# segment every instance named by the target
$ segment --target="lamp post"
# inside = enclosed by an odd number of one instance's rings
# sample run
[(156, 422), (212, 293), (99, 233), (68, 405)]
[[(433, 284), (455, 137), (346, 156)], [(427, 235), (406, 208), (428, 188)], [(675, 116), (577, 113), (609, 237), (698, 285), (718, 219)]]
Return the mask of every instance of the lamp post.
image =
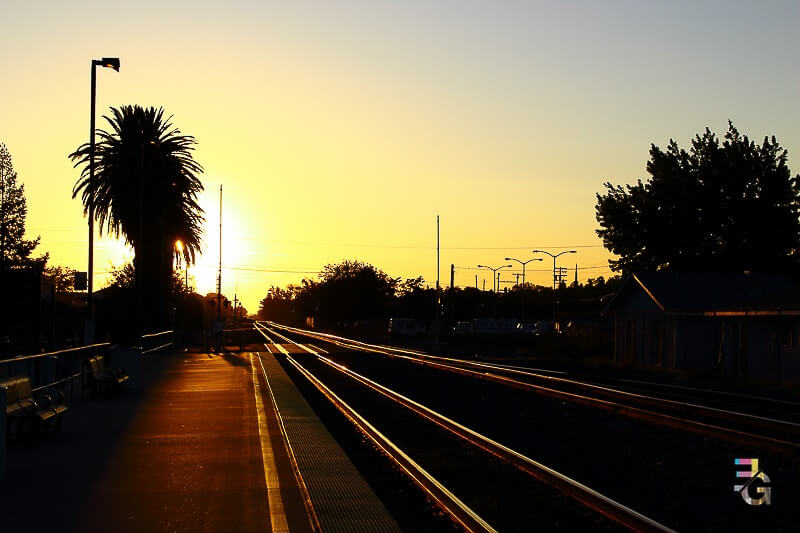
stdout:
[(93, 299), (93, 270), (94, 196), (95, 192), (94, 185), (95, 126), (96, 77), (96, 67), (100, 66), (113, 69), (119, 73), (120, 63), (119, 58), (103, 58), (99, 60), (91, 60), (91, 92), (90, 115), (90, 147), (89, 170), (89, 204), (88, 208), (89, 244), (87, 282), (87, 321), (84, 338), (84, 344), (90, 344), (94, 342)]
[(556, 293), (557, 287), (556, 264), (556, 259), (563, 254), (572, 253), (572, 254), (577, 253), (576, 250), (568, 250), (560, 252), (557, 254), (553, 254), (547, 251), (543, 250), (533, 250), (532, 253), (543, 253), (548, 255), (553, 258), (553, 327), (555, 331), (556, 319), (556, 312), (557, 298)]
[(510, 268), (514, 265), (507, 264), (509, 265), (504, 265), (494, 268), (484, 265), (477, 265), (479, 269), (482, 268), (490, 270), (493, 272), (493, 289), (495, 293), (497, 292), (496, 285), (496, 280), (495, 280), (498, 271), (504, 268)]
[[(529, 262), (536, 261), (543, 261), (543, 258), (533, 258), (526, 261), (521, 261), (521, 260), (509, 257), (505, 257), (505, 261), (516, 261), (522, 265), (522, 286), (525, 287), (525, 280), (526, 266)], [(521, 291), (520, 290), (521, 311), (521, 318), (524, 322), (525, 316), (525, 290)]]
[(522, 285), (525, 285), (525, 279), (526, 265), (533, 261), (543, 261), (543, 258), (533, 258), (526, 261), (521, 261), (521, 260), (509, 257), (506, 257), (505, 260), (508, 261), (516, 261), (522, 265)]

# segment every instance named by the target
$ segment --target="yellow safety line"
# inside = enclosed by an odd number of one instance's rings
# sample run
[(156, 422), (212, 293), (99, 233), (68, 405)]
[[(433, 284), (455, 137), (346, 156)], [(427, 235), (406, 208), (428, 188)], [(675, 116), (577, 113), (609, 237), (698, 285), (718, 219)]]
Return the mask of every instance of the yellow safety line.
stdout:
[(255, 366), (252, 352), (250, 358), (254, 388), (261, 450), (267, 493), (270, 517), (271, 531), (275, 533), (288, 533), (289, 529), (281, 495), (281, 489), (275, 460), (272, 450), (269, 432), (266, 421), (266, 416), (262, 401), (262, 389)]

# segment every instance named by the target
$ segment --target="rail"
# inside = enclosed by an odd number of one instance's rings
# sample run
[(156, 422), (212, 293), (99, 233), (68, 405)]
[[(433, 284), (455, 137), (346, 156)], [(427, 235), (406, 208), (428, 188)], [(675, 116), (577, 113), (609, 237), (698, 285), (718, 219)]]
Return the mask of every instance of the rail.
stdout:
[[(779, 425), (796, 434), (798, 424), (787, 421), (771, 419), (689, 403), (652, 397), (570, 379), (527, 372), (491, 364), (431, 355), (394, 347), (370, 344), (329, 334), (304, 330), (269, 322), (270, 326), (289, 332), (329, 342), (342, 347), (382, 354), (390, 357), (399, 358), (418, 364), (530, 391), (542, 395), (599, 408), (634, 418), (704, 435), (767, 448), (782, 454), (796, 454), (800, 444), (791, 437), (768, 435), (759, 432), (772, 423), (774, 430)], [(580, 393), (541, 385), (521, 380), (516, 377), (542, 379), (552, 384), (567, 384), (583, 389)], [(738, 422), (737, 427), (721, 425), (728, 422)], [(738, 424), (759, 422), (758, 427)], [(694, 417), (681, 413), (676, 409), (683, 409)], [(499, 370), (517, 377), (502, 375)], [(605, 393), (605, 398), (598, 397), (599, 393)]]
[[(587, 507), (632, 530), (670, 532), (670, 528), (610, 498), (587, 486), (453, 420), (318, 353), (314, 350), (275, 331), (256, 327), (267, 338), (266, 331), (297, 346), (312, 355), (329, 367), (371, 389), (398, 404), (433, 422), (454, 435), (491, 454), (521, 471), (553, 487)], [(380, 443), (376, 442), (382, 435), (287, 353), (286, 359), (341, 410), (372, 440), (385, 449)], [(492, 530), (490, 526), (447, 491), (450, 497), (455, 498), (456, 505), (441, 506), (454, 516), (460, 524), (470, 530)], [(436, 499), (445, 488), (425, 473), (434, 486), (425, 485), (426, 491)], [(401, 459), (399, 465), (408, 472)]]

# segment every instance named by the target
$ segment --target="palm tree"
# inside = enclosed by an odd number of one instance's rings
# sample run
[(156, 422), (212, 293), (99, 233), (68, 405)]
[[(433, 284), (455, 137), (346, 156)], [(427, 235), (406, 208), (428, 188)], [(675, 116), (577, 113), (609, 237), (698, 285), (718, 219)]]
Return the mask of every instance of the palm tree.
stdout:
[[(202, 226), (205, 220), (196, 197), (204, 189), (198, 175), (202, 173), (202, 166), (193, 159), (192, 154), (196, 140), (191, 136), (184, 135), (170, 123), (171, 116), (165, 119), (162, 108), (131, 106), (111, 109), (111, 117), (103, 116), (112, 128), (110, 132), (98, 128), (94, 162), (94, 191), (90, 189), (89, 176), (90, 144), (83, 144), (68, 157), (75, 162), (75, 167), (84, 166), (73, 190), (73, 199), (80, 194), (86, 215), (93, 202), (101, 236), (104, 232), (117, 237), (122, 236), (135, 252), (135, 273), (144, 316), (162, 318), (144, 327), (163, 326), (166, 315), (166, 304), (171, 278), (173, 258), (181, 254), (186, 262), (193, 264), (202, 244)], [(183, 242), (182, 253), (175, 249), (176, 239)]]

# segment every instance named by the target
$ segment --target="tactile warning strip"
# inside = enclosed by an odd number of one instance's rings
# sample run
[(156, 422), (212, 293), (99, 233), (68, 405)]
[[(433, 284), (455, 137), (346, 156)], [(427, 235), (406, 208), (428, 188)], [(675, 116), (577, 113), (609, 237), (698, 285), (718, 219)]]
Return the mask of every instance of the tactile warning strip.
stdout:
[(311, 408), (280, 365), (273, 354), (261, 353), (263, 364), (291, 446), (322, 529), (326, 532), (401, 532), (398, 525)]

